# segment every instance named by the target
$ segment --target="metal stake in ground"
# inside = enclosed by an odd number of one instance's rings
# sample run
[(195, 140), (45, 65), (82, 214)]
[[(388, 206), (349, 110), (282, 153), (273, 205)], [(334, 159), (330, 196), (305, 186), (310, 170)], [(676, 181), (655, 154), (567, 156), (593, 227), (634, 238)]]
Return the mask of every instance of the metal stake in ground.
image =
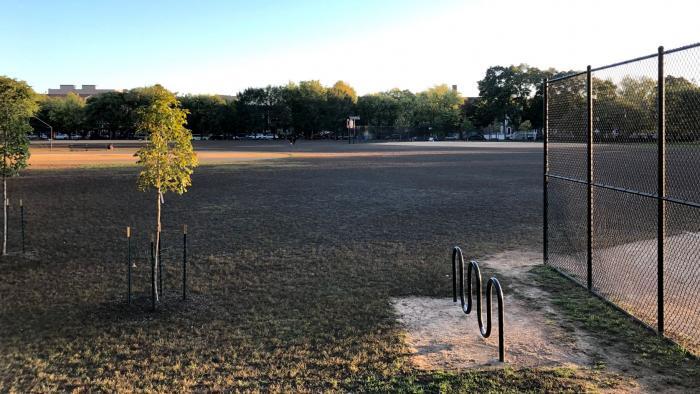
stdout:
[(164, 296), (163, 289), (163, 263), (161, 251), (162, 247), (162, 241), (163, 243), (162, 237), (159, 237), (158, 248), (157, 252), (158, 254), (158, 286), (161, 298), (162, 297)]
[(152, 289), (151, 293), (152, 299), (152, 310), (155, 311), (156, 309), (156, 292), (155, 269), (155, 262), (154, 241), (154, 237), (155, 236), (151, 235), (150, 249), (151, 269), (151, 279)]
[[(11, 207), (10, 203), (10, 199), (6, 199), (5, 202), (5, 206), (6, 226), (4, 232), (6, 233), (4, 234), (5, 240), (5, 246), (7, 243), (8, 225), (10, 222), (10, 207)], [(6, 250), (4, 250), (2, 254), (6, 254)]]
[(131, 260), (131, 231), (130, 227), (126, 227), (127, 247), (127, 268), (128, 266), (127, 273), (127, 302), (130, 306), (131, 302), (131, 265), (132, 267)]
[(182, 287), (182, 296), (184, 302), (186, 300), (187, 284), (187, 226), (186, 223), (183, 227), (183, 254)]
[(25, 232), (24, 215), (24, 211), (23, 202), (21, 198), (19, 201), (20, 208), (21, 234), (22, 254), (26, 253), (25, 252)]

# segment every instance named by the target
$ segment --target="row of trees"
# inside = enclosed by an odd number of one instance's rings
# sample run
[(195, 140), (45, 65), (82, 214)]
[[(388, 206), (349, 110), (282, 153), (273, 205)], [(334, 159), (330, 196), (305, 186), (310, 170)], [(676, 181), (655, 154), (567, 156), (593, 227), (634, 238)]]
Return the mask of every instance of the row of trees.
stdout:
[[(103, 138), (133, 138), (137, 131), (138, 111), (151, 100), (151, 92), (145, 88), (137, 88), (122, 92), (110, 92), (91, 97), (86, 100), (71, 92), (63, 98), (40, 97), (37, 117), (52, 125), (55, 131), (79, 135), (85, 139), (89, 133), (92, 137)], [(191, 129), (206, 133), (210, 133), (228, 125), (234, 120), (235, 109), (232, 103), (226, 101), (218, 96), (185, 96), (178, 99), (184, 109), (188, 110), (187, 121)], [(36, 119), (32, 124), (37, 131), (44, 131), (47, 127)]]
[[(437, 134), (458, 131), (482, 130), (508, 119), (510, 124), (540, 128), (542, 121), (541, 109), (542, 99), (541, 82), (543, 78), (558, 75), (556, 69), (542, 70), (524, 65), (510, 67), (496, 66), (488, 69), (484, 78), (478, 82), (480, 97), (465, 99), (455, 90), (445, 85), (439, 85), (419, 93), (398, 89), (358, 96), (353, 87), (341, 80), (329, 87), (315, 80), (284, 85), (245, 89), (232, 99), (211, 95), (185, 95), (177, 98), (188, 112), (187, 123), (194, 134), (213, 135), (226, 135), (256, 132), (289, 133), (302, 134), (309, 137), (324, 131), (335, 133), (344, 130), (346, 117), (360, 116), (360, 125), (387, 128), (422, 130)], [(128, 91), (107, 93), (85, 100), (71, 93), (66, 98), (44, 98), (40, 106), (40, 117), (53, 125), (55, 130), (78, 133), (84, 137), (90, 132), (106, 138), (132, 138), (135, 130), (135, 109), (144, 102), (142, 89), (133, 89)]]
[[(341, 80), (328, 88), (317, 81), (305, 81), (285, 85), (246, 89), (233, 98), (209, 95), (186, 95), (177, 97), (187, 113), (187, 124), (194, 134), (230, 136), (235, 134), (271, 132), (282, 135), (295, 134), (311, 137), (324, 132), (328, 134), (343, 132), (346, 118), (353, 115), (361, 117), (358, 125), (400, 131), (409, 130), (437, 135), (453, 132), (483, 130), (498, 131), (505, 120), (515, 130), (542, 129), (543, 79), (570, 73), (549, 69), (543, 70), (523, 64), (515, 66), (491, 66), (478, 83), (479, 97), (465, 98), (446, 85), (439, 85), (418, 93), (398, 89), (358, 96), (353, 87)], [(40, 117), (53, 125), (55, 130), (85, 135), (89, 132), (108, 138), (132, 138), (135, 131), (135, 110), (144, 102), (144, 91), (140, 88), (122, 92), (112, 92), (89, 98), (87, 102), (74, 94), (64, 98), (44, 98), (40, 104)], [(618, 81), (593, 78), (597, 105), (606, 108), (598, 112), (601, 131), (648, 129), (654, 113), (655, 80), (648, 78), (628, 77)], [(697, 112), (687, 106), (697, 102), (698, 86), (685, 79), (669, 76), (667, 82), (669, 118), (687, 122), (688, 115)], [(557, 100), (560, 106), (574, 105), (585, 95), (585, 78), (573, 78), (553, 85), (553, 94), (573, 95), (571, 99)], [(561, 108), (562, 122), (578, 113)], [(45, 127), (38, 123), (36, 129)]]

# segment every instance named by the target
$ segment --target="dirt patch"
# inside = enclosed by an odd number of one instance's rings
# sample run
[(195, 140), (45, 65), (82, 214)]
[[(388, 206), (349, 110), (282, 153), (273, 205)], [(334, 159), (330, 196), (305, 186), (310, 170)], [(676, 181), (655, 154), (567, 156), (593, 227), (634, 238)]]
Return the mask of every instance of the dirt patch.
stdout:
[[(644, 360), (645, 350), (633, 349), (634, 344), (616, 346), (626, 338), (612, 336), (573, 325), (569, 317), (553, 304), (553, 295), (534, 282), (533, 268), (541, 263), (541, 254), (511, 251), (494, 255), (481, 261), (482, 275), (488, 277), (483, 271), (494, 273), (504, 285), (506, 364), (514, 368), (541, 367), (565, 367), (595, 371), (603, 368), (618, 376), (617, 381), (625, 384), (621, 391), (644, 392), (686, 392), (692, 383), (686, 382), (683, 373), (677, 373), (678, 364), (674, 364), (673, 370), (667, 370), (663, 360)], [(460, 370), (498, 366), (497, 323), (494, 319), (494, 331), (489, 339), (484, 339), (479, 334), (475, 311), (468, 315), (463, 314), (459, 302), (454, 304), (451, 298), (410, 297), (391, 300), (395, 310), (406, 329), (405, 340), (412, 350), (411, 361), (416, 368), (424, 370)], [(693, 368), (688, 364), (688, 379), (693, 380)], [(641, 330), (639, 335), (649, 335)], [(588, 301), (579, 300), (574, 302), (584, 303)]]
[[(428, 370), (457, 370), (498, 364), (498, 327), (494, 309), (493, 332), (489, 338), (484, 338), (480, 335), (475, 311), (468, 315), (464, 314), (458, 302), (454, 304), (451, 298), (407, 297), (393, 300), (393, 304), (407, 330), (406, 340), (414, 353), (411, 360), (417, 368)], [(520, 367), (535, 367), (574, 364), (585, 365), (590, 362), (589, 357), (577, 348), (570, 334), (553, 324), (545, 310), (533, 310), (522, 297), (515, 296), (512, 289), (506, 288), (504, 292), (506, 313), (505, 328), (506, 360), (509, 365)], [(526, 253), (510, 252), (485, 260), (482, 265), (498, 271), (500, 276), (516, 276), (526, 273), (528, 267), (538, 263), (538, 256)]]
[[(302, 159), (355, 158), (421, 156), (466, 154), (470, 152), (461, 152), (437, 150), (388, 151), (384, 150), (348, 152), (298, 152), (291, 149), (279, 152), (261, 151), (212, 151), (204, 150), (195, 152), (201, 164), (235, 164), (261, 160), (287, 159), (291, 158)], [(116, 166), (135, 165), (137, 160), (135, 156), (136, 148), (125, 148), (108, 151), (73, 151), (63, 148), (57, 148), (52, 150), (42, 149), (33, 150), (29, 160), (29, 165), (34, 169), (59, 169), (92, 166)]]

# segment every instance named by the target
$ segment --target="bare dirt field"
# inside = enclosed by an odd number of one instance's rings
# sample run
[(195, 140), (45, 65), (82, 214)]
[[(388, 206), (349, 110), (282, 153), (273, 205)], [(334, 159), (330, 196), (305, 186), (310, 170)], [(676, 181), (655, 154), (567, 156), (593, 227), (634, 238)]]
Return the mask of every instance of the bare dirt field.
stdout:
[[(406, 143), (396, 142), (380, 144), (352, 144), (333, 142), (314, 141), (310, 142), (302, 141), (293, 145), (283, 140), (258, 142), (254, 141), (200, 141), (195, 143), (196, 153), (201, 164), (232, 164), (258, 160), (298, 158), (334, 158), (408, 156), (454, 154), (468, 153), (469, 149), (531, 149), (534, 144), (510, 143), (474, 143), (454, 142)], [(82, 149), (82, 146), (91, 147), (106, 145), (104, 141), (61, 141), (54, 143), (52, 149), (45, 143), (33, 144), (29, 163), (33, 169), (55, 169), (106, 166), (120, 166), (137, 164), (135, 154), (141, 141), (115, 141), (112, 149)]]
[[(76, 159), (77, 152), (62, 152), (71, 165), (50, 159), (10, 181), (10, 256), (0, 260), (4, 280), (0, 281), (0, 391), (278, 391), (282, 392), (493, 391), (497, 392), (687, 390), (700, 385), (700, 365), (684, 352), (649, 333), (576, 286), (536, 264), (541, 246), (541, 146), (537, 144), (374, 144), (298, 143), (294, 148), (278, 143), (210, 143), (206, 148), (197, 144), (198, 154), (261, 155), (266, 159), (204, 165), (196, 170), (190, 191), (182, 196), (166, 195), (164, 209), (165, 297), (157, 312), (149, 312), (148, 238), (153, 229), (155, 196), (136, 191), (137, 168), (108, 160)], [(425, 312), (425, 316), (448, 316), (449, 324), (460, 319), (474, 344), (479, 341), (474, 316), (466, 316), (451, 302), (450, 255), (452, 246), (460, 245), (468, 257), (484, 258), (485, 277), (496, 272), (505, 286), (512, 325), (510, 364), (485, 366), (483, 360), (496, 354), (487, 342), (482, 343), (483, 353), (457, 347), (449, 357), (415, 363), (421, 346), (455, 346), (445, 338), (431, 338), (432, 329), (411, 338), (418, 323), (396, 305)], [(189, 301), (180, 301), (180, 225), (189, 224)], [(126, 306), (126, 225), (134, 228), (134, 305)], [(21, 257), (16, 202), (21, 197), (26, 208), (28, 254)], [(547, 357), (539, 354), (521, 338), (538, 338)], [(503, 265), (513, 258), (498, 255), (505, 250), (518, 251), (520, 264)], [(41, 148), (36, 148), (33, 161), (52, 156)], [(292, 149), (308, 156), (289, 156)]]

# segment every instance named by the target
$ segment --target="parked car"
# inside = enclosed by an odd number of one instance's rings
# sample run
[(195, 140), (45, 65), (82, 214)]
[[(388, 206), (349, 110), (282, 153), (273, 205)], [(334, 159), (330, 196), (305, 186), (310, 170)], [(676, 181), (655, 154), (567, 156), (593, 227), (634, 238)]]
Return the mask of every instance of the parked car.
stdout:
[(485, 137), (481, 134), (474, 134), (467, 137), (467, 141), (484, 141), (485, 139)]
[(79, 140), (83, 139), (82, 135), (75, 133), (74, 133), (70, 135), (70, 139), (73, 140)]
[(54, 139), (57, 140), (64, 140), (68, 139), (68, 135), (63, 133), (58, 132), (54, 134)]

